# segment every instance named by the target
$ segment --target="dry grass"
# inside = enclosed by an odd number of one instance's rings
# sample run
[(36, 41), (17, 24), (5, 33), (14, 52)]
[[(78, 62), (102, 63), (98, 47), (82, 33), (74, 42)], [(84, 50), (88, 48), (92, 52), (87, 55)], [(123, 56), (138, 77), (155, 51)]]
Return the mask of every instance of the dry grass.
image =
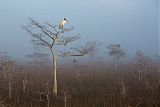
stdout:
[[(50, 67), (44, 67), (38, 68), (35, 66), (29, 67), (28, 65), (18, 66), (12, 74), (12, 80), (11, 84), (12, 88), (12, 99), (10, 100), (8, 96), (8, 80), (4, 80), (3, 77), (2, 72), (0, 72), (0, 96), (3, 101), (2, 106), (7, 105), (11, 107), (47, 107), (49, 104), (49, 107), (64, 107), (64, 99), (65, 99), (67, 107), (160, 107), (160, 87), (158, 84), (158, 72), (156, 64), (150, 64), (151, 68), (141, 73), (141, 81), (138, 81), (138, 75), (137, 71), (133, 65), (128, 63), (127, 65), (119, 66), (119, 72), (114, 72), (113, 66), (106, 66), (106, 64), (96, 65), (90, 64), (84, 65), (86, 66), (76, 64), (60, 65), (59, 64), (57, 73), (58, 83), (58, 97), (53, 96), (52, 89), (53, 89), (52, 84), (52, 73)], [(23, 87), (23, 82), (25, 75), (27, 77), (26, 86), (26, 90), (24, 94)], [(39, 76), (37, 74), (39, 70)]]

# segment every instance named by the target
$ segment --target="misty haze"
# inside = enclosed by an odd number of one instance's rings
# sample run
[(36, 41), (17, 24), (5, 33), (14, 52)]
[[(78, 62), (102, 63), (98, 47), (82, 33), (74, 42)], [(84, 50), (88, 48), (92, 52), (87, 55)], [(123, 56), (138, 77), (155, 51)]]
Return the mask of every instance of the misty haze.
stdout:
[(81, 0), (77, 1), (73, 0), (47, 0), (43, 1), (37, 0), (1, 0), (0, 3), (0, 107), (160, 107), (160, 53), (159, 49), (160, 45), (159, 41), (160, 39), (160, 0)]

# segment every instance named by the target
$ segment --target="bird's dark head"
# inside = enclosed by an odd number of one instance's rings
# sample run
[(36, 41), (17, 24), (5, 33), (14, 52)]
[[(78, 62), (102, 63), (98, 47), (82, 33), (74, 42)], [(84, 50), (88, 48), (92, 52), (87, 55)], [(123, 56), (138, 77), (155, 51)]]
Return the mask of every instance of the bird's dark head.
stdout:
[(68, 21), (65, 17), (64, 19), (68, 24)]

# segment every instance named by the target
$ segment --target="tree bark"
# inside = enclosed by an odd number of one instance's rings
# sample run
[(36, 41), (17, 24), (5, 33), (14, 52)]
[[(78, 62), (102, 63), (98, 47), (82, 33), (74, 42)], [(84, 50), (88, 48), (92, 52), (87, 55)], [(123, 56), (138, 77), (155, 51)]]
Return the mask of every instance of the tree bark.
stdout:
[(67, 97), (65, 97), (64, 100), (64, 107), (67, 107)]
[(11, 93), (12, 95), (11, 84), (11, 80), (9, 80), (9, 92), (8, 90), (9, 97), (10, 101), (12, 97)]
[(159, 70), (159, 86), (160, 84), (160, 68)]
[(118, 57), (114, 56), (114, 67), (115, 73), (117, 70), (117, 58)]
[(4, 79), (6, 80), (6, 72), (7, 71), (3, 70)]
[(50, 48), (52, 53), (53, 61), (53, 78), (54, 82), (53, 87), (53, 92), (56, 97), (57, 95), (57, 83), (56, 70), (56, 57), (54, 52), (54, 48), (52, 48), (54, 47)]
[(23, 92), (24, 94), (26, 90), (26, 86), (27, 82), (26, 75), (23, 80)]

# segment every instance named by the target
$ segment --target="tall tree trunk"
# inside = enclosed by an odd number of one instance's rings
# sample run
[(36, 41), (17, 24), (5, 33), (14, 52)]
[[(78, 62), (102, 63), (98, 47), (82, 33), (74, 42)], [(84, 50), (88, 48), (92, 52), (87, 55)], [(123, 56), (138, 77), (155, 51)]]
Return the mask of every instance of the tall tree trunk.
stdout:
[(159, 86), (160, 84), (160, 68), (159, 70)]
[(57, 95), (57, 83), (56, 70), (56, 57), (54, 52), (54, 48), (52, 46), (51, 50), (53, 59), (53, 78), (54, 82), (53, 87), (53, 92), (55, 95), (56, 97)]
[(46, 86), (47, 90), (46, 88), (47, 98), (47, 107), (50, 107), (50, 103), (49, 94), (50, 94), (49, 89), (49, 83), (47, 81), (47, 88)]
[(26, 86), (27, 82), (26, 75), (23, 80), (23, 92), (24, 94), (26, 90)]
[(8, 83), (9, 86), (9, 90), (8, 92), (9, 96), (10, 101), (12, 97), (11, 93), (12, 95), (11, 84), (11, 80), (9, 80), (9, 85)]
[(67, 107), (67, 97), (64, 97), (64, 107)]
[(6, 80), (6, 72), (7, 71), (3, 70), (4, 79)]
[(139, 88), (141, 88), (141, 84), (142, 76), (141, 71), (138, 71), (138, 76)]
[(9, 76), (8, 87), (9, 90), (8, 91), (10, 101), (12, 97), (12, 89), (11, 84), (12, 76), (11, 72), (9, 72)]
[(117, 58), (118, 57), (114, 56), (114, 70), (117, 71)]

